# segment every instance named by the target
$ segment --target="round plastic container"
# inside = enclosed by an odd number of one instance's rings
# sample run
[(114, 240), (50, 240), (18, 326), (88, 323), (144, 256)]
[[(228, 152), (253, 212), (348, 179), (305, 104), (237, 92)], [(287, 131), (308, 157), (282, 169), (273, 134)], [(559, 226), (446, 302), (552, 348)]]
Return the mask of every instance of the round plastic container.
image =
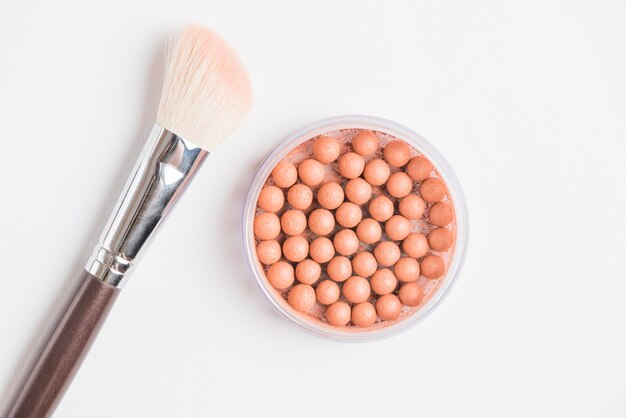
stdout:
[[(355, 342), (376, 340), (395, 335), (415, 325), (438, 307), (454, 285), (461, 271), (466, 254), (469, 230), (466, 203), (458, 180), (449, 164), (433, 145), (412, 130), (391, 121), (371, 116), (341, 116), (316, 122), (290, 134), (281, 141), (261, 163), (248, 190), (243, 212), (242, 225), (242, 241), (245, 258), (252, 275), (260, 289), (279, 312), (297, 326), (316, 335), (339, 341)], [(381, 132), (405, 141), (429, 159), (448, 187), (449, 195), (455, 210), (456, 224), (456, 242), (446, 274), (440, 279), (441, 283), (429, 299), (413, 312), (405, 317), (388, 324), (382, 323), (370, 328), (346, 327), (334, 327), (308, 315), (298, 312), (291, 308), (283, 296), (268, 283), (263, 268), (256, 255), (256, 243), (253, 231), (253, 222), (255, 217), (258, 196), (275, 165), (289, 152), (301, 144), (321, 134), (342, 129), (364, 129)]]

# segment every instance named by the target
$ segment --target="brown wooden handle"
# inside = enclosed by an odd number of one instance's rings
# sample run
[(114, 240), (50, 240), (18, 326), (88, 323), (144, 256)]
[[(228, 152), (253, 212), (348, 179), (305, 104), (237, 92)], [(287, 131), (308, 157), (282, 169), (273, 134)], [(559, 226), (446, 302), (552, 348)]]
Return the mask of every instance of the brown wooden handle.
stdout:
[(119, 293), (119, 289), (102, 282), (84, 270), (71, 296), (51, 326), (44, 341), (25, 372), (19, 385), (11, 396), (2, 416), (4, 418), (41, 418), (48, 417), (52, 414), (81, 364), (98, 333)]

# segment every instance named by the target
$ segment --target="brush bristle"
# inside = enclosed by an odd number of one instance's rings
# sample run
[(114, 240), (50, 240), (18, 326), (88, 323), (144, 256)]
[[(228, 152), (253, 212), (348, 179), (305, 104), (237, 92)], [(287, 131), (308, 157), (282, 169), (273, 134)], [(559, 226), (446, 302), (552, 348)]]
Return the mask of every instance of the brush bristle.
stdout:
[(208, 151), (212, 151), (217, 146), (233, 131), (237, 128), (249, 110), (251, 102), (250, 82), (246, 72), (235, 53), (220, 37), (203, 27), (196, 25), (188, 26), (168, 47), (164, 80), (157, 118), (157, 123), (168, 130)]

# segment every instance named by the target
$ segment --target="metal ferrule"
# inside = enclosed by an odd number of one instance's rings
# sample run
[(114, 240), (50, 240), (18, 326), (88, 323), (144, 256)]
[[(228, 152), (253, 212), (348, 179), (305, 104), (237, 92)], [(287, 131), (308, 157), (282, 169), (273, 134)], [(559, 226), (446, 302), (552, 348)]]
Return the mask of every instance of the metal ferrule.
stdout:
[(133, 266), (137, 263), (161, 224), (166, 218), (176, 202), (208, 154), (205, 150), (156, 124), (155, 124), (146, 144), (108, 221), (99, 241), (85, 268), (90, 273), (106, 283), (121, 288), (132, 270)]

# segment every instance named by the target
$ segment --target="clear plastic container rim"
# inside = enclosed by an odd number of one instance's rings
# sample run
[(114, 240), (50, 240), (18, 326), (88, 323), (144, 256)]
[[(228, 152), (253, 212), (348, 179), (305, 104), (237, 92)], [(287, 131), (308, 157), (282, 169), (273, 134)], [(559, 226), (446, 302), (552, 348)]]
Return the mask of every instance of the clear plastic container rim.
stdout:
[[(459, 181), (451, 167), (441, 153), (427, 140), (412, 130), (395, 122), (377, 117), (362, 115), (347, 115), (320, 120), (296, 130), (284, 137), (261, 162), (252, 180), (244, 203), (241, 230), (244, 257), (257, 286), (271, 303), (274, 308), (298, 327), (316, 335), (337, 341), (352, 342), (374, 341), (396, 335), (414, 326), (425, 318), (441, 304), (456, 282), (464, 264), (468, 247), (469, 231), (467, 206)], [(431, 161), (448, 187), (455, 210), (457, 231), (456, 244), (451, 264), (440, 286), (427, 302), (415, 312), (392, 324), (371, 329), (336, 328), (316, 321), (292, 310), (284, 300), (277, 300), (256, 258), (256, 245), (252, 230), (256, 209), (258, 195), (274, 167), (287, 152), (314, 137), (327, 132), (342, 129), (367, 129), (382, 132), (406, 141)]]

